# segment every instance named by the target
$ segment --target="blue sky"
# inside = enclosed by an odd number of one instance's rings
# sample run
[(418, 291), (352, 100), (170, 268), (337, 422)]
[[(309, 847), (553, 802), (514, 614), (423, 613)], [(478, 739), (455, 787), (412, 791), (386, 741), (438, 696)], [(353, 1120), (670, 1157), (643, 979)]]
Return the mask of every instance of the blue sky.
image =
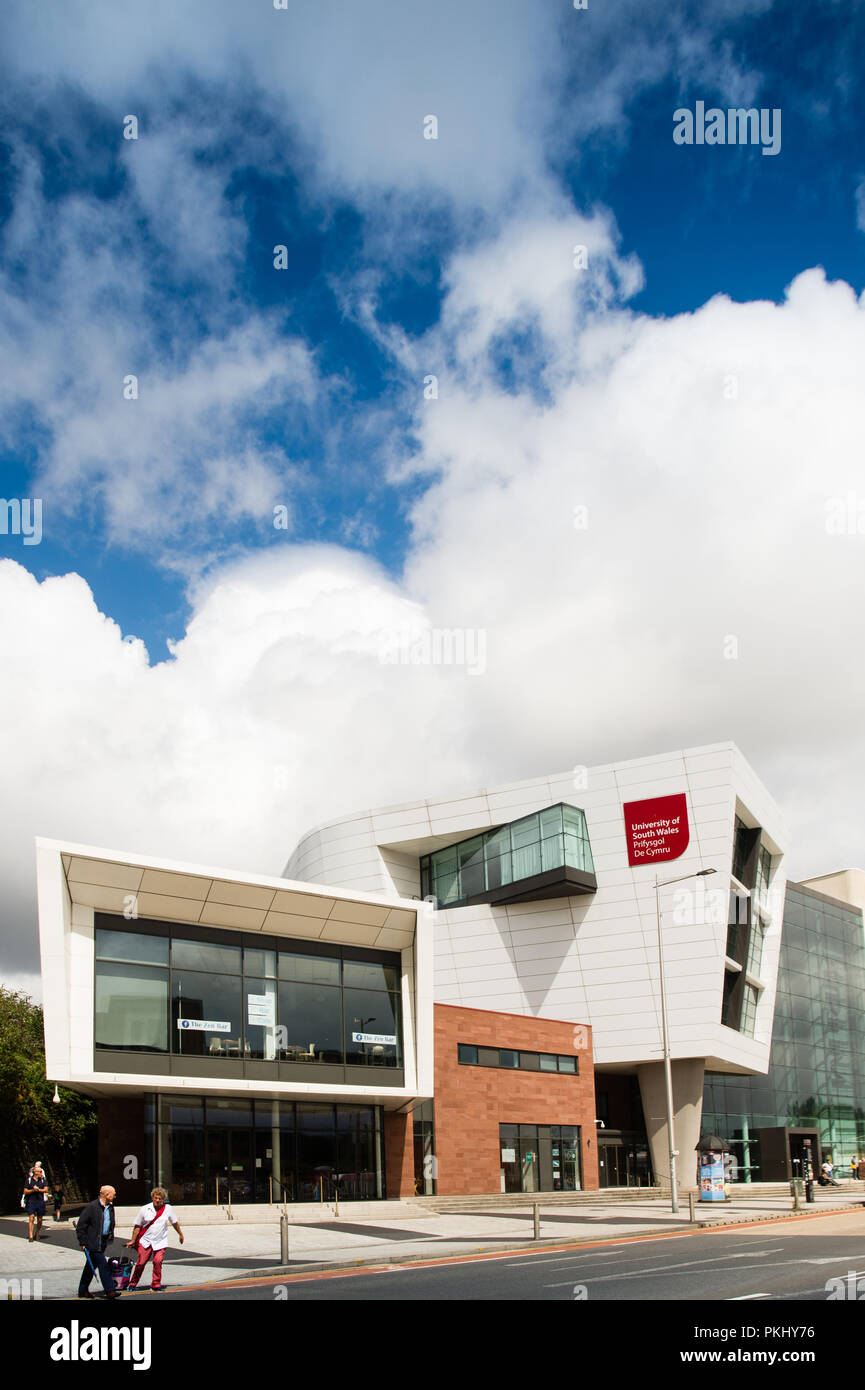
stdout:
[[(28, 783), (20, 833), (110, 834), (272, 869), (310, 818), (444, 788), (733, 736), (797, 809), (803, 839), (827, 818), (800, 790), (826, 750), (813, 731), (824, 713), (835, 755), (857, 748), (861, 674), (830, 644), (825, 612), (858, 634), (862, 553), (844, 540), (827, 549), (826, 506), (860, 484), (865, 214), (864, 5), (728, 0), (649, 6), (636, 0), (419, 4), (339, 0), (311, 7), (156, 1), (142, 15), (99, 0), (30, 6), (13, 0), (4, 9), (0, 208), (0, 457), (5, 497), (43, 499), (41, 543), (1, 535), (8, 641), (19, 651), (6, 717), (49, 708), (58, 731), (41, 770), (20, 769), (15, 795)], [(488, 630), (491, 664), (483, 682), (422, 672), (381, 685), (373, 648), (383, 630), (417, 622)], [(697, 105), (781, 110), (781, 149), (674, 144), (673, 112)], [(166, 787), (151, 789), (138, 811), (107, 816), (104, 792), (163, 758), (184, 787), (176, 823), (165, 812)], [(239, 841), (191, 790), (220, 762), (230, 767), (221, 808), (244, 806), (246, 831)], [(844, 689), (850, 717), (786, 699), (821, 662), (829, 686)], [(860, 853), (855, 835), (821, 839), (814, 873)], [(67, 751), (96, 741), (112, 751), (96, 781)], [(386, 753), (394, 728), (418, 745), (398, 769)], [(124, 701), (138, 712), (139, 742), (116, 719)], [(375, 726), (362, 759), (353, 751), (360, 719)], [(580, 543), (570, 516), (583, 504), (593, 523)], [(719, 656), (730, 633), (742, 638), (736, 666)], [(122, 138), (127, 115), (138, 118), (138, 139)], [(588, 245), (588, 268), (574, 266), (575, 245)], [(138, 399), (122, 398), (128, 375), (138, 377)], [(438, 753), (419, 731), (437, 729)]]
[[(487, 234), (508, 206), (409, 187), (397, 175), (378, 198), (358, 197), (310, 169), (309, 132), (257, 98), (253, 72), (228, 83), (194, 72), (196, 53), (177, 49), (155, 92), (144, 70), (131, 74), (127, 106), (138, 114), (141, 146), (154, 130), (183, 132), (185, 160), (213, 176), (212, 201), (236, 230), (227, 238), (216, 225), (201, 274), (174, 226), (163, 227), (135, 195), (129, 166), (140, 150), (118, 139), (117, 107), (91, 71), (62, 58), (74, 14), (57, 7), (57, 67), (53, 80), (26, 84), (36, 37), (22, 11), (12, 27), (3, 144), (3, 225), (8, 226), (25, 188), (24, 157), (40, 181), (44, 236), (6, 251), (2, 268), (10, 293), (25, 296), (49, 324), (55, 275), (51, 245), (72, 200), (83, 199), (110, 216), (114, 254), (125, 242), (148, 283), (137, 310), (143, 317), (142, 397), (148, 392), (147, 363), (162, 358), (177, 368), (210, 333), (213, 313), (238, 325), (252, 314), (267, 315), (274, 333), (306, 344), (326, 389), (317, 401), (285, 415), (284, 402), (253, 402), (236, 425), (257, 448), (276, 451), (298, 497), (292, 538), (361, 546), (398, 575), (408, 542), (407, 512), (417, 489), (386, 482), (392, 458), (412, 453), (410, 386), (388, 353), (343, 302), (365, 281), (374, 286), (377, 322), (418, 341), (440, 318), (444, 268), (455, 249)], [(544, 177), (580, 212), (607, 206), (618, 224), (621, 250), (639, 257), (646, 281), (630, 306), (652, 316), (687, 313), (721, 292), (736, 300), (779, 299), (800, 269), (814, 264), (862, 289), (863, 234), (856, 222), (856, 190), (864, 176), (862, 71), (854, 59), (865, 37), (862, 7), (843, 3), (815, 8), (792, 4), (667, 7), (664, 25), (648, 6), (610, 5), (610, 25), (596, 49), (584, 41), (597, 15), (556, 5), (535, 14), (538, 42), (560, 36), (564, 48), (544, 117), (556, 136), (536, 151), (537, 167), (515, 177)], [(89, 580), (100, 605), (128, 633), (143, 637), (155, 661), (166, 656), (165, 639), (179, 637), (188, 614), (186, 566), (282, 542), (263, 507), (259, 517), (208, 515), (206, 542), (186, 528), (174, 536), (155, 521), (144, 544), (113, 536), (99, 500), (71, 495), (44, 500), (54, 521), (37, 549), (3, 536), (3, 550), (41, 577), (73, 568)], [(782, 152), (768, 159), (753, 147), (679, 148), (671, 141), (673, 109), (697, 101), (779, 107), (784, 115)], [(583, 76), (587, 52), (614, 59), (622, 31), (613, 21), (616, 9), (647, 43), (694, 45), (693, 71), (684, 58), (623, 83), (607, 111), (589, 109), (593, 84)], [(52, 430), (36, 393), (19, 392), (4, 428), (3, 471), (8, 495), (34, 496)], [(534, 371), (537, 343), (525, 332), (501, 348), (502, 380), (518, 384)], [(448, 143), (467, 134), (449, 130), (445, 100), (436, 148), (418, 141), (415, 162), (449, 160)], [(397, 225), (408, 223), (404, 253), (394, 258), (388, 235), (389, 212)], [(278, 242), (288, 247), (288, 270), (274, 273), (271, 247)], [(379, 72), (385, 87), (399, 54), (381, 50)], [(436, 96), (434, 81), (414, 109), (418, 125)], [(217, 124), (200, 116), (215, 105), (222, 107)], [(110, 460), (98, 474), (111, 489)], [(495, 53), (496, 27), (489, 25), (489, 52)], [(275, 14), (272, 23), (295, 23), (290, 15)]]

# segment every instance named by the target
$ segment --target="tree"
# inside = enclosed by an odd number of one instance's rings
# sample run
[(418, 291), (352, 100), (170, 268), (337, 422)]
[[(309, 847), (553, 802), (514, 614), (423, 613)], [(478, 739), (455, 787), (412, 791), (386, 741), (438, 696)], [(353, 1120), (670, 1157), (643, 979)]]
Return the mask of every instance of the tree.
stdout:
[(49, 1177), (58, 1166), (74, 1172), (95, 1132), (96, 1108), (88, 1098), (68, 1089), (59, 1090), (61, 1105), (53, 1103), (54, 1087), (46, 1078), (42, 1009), (26, 994), (0, 985), (0, 1210), (19, 1208), (23, 1182), (29, 1165), (37, 1158), (45, 1164)]

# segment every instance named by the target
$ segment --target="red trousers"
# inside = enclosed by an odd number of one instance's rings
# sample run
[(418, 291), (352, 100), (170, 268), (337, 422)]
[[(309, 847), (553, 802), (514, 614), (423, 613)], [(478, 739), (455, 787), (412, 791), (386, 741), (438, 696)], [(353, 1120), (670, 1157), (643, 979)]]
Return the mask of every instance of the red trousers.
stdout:
[(152, 1254), (153, 1264), (151, 1288), (155, 1289), (161, 1287), (161, 1277), (162, 1265), (165, 1253), (165, 1248), (154, 1250), (150, 1247), (138, 1246), (138, 1261), (131, 1275), (129, 1287), (131, 1288), (136, 1286)]

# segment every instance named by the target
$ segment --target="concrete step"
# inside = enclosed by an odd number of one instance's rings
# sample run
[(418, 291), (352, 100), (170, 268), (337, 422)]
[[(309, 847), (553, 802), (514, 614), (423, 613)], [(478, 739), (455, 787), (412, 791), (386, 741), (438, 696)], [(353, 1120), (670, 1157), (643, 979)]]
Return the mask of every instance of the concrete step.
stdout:
[(655, 1200), (665, 1195), (661, 1188), (610, 1188), (590, 1191), (495, 1194), (486, 1193), (470, 1195), (425, 1197), (414, 1198), (415, 1203), (430, 1211), (453, 1213), (463, 1211), (526, 1209), (536, 1201), (545, 1207), (606, 1205), (612, 1202), (635, 1202)]
[[(442, 1213), (453, 1213), (492, 1210), (526, 1209), (536, 1201), (545, 1207), (574, 1207), (616, 1204), (624, 1202), (645, 1202), (670, 1199), (670, 1187), (607, 1188), (588, 1191), (496, 1194), (486, 1193), (472, 1195), (421, 1197), (414, 1198), (416, 1205)], [(758, 1201), (791, 1196), (789, 1183), (743, 1183), (729, 1185), (729, 1195), (732, 1200)], [(849, 1180), (836, 1187), (821, 1188), (815, 1190), (839, 1198), (865, 1189), (865, 1183)], [(699, 1198), (699, 1191), (695, 1185), (690, 1187), (679, 1184), (680, 1200), (687, 1202), (689, 1191)]]

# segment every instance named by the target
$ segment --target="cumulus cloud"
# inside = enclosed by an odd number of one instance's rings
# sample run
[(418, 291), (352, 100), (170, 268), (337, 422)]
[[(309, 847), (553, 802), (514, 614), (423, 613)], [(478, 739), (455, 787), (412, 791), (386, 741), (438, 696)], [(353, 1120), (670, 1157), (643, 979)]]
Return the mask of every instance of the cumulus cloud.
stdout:
[[(418, 463), (437, 474), (414, 510), (415, 542), (400, 584), (363, 558), (334, 548), (293, 546), (232, 563), (193, 591), (193, 618), (169, 661), (151, 667), (140, 642), (126, 641), (77, 575), (38, 582), (11, 561), (0, 566), (3, 650), (12, 655), (3, 690), (1, 763), (15, 792), (15, 817), (1, 852), (12, 920), (28, 921), (34, 833), (277, 873), (298, 835), (312, 823), (363, 807), (731, 737), (752, 759), (794, 824), (792, 871), (805, 876), (862, 859), (857, 830), (865, 674), (848, 655), (862, 640), (861, 588), (865, 495), (859, 490), (865, 360), (864, 306), (848, 288), (811, 269), (794, 280), (783, 303), (735, 304), (720, 296), (696, 312), (661, 321), (625, 312), (575, 322), (554, 316), (546, 322), (547, 352), (557, 369), (551, 399), (509, 395), (487, 363), (486, 343), (526, 307), (504, 286), (500, 303), (490, 304), (474, 358), (417, 417)], [(485, 632), (486, 662), (482, 675), (455, 666), (382, 663), (382, 642), (443, 628)], [(9, 968), (28, 969), (30, 936), (7, 944)], [(495, 283), (477, 264), (475, 284)]]
[[(39, 454), (31, 489), (45, 500), (56, 533), (85, 514), (99, 517), (110, 542), (152, 549), (171, 560), (181, 537), (193, 552), (203, 523), (215, 518), (229, 524), (247, 518), (266, 525), (271, 508), (299, 478), (300, 468), (283, 443), (284, 435), (314, 407), (323, 388), (310, 347), (285, 333), (281, 317), (249, 306), (235, 323), (217, 303), (194, 334), (185, 334), (153, 308), (149, 286), (155, 263), (145, 241), (130, 239), (127, 227), (138, 206), (130, 195), (104, 206), (97, 198), (77, 195), (63, 199), (63, 225), (57, 226), (56, 204), (45, 196), (40, 172), (25, 150), (17, 148), (21, 184), (6, 242), (7, 270), (0, 278), (0, 405), (3, 411), (0, 439), (11, 452), (38, 439)], [(14, 249), (25, 240), (46, 246), (46, 258), (18, 263)]]
[[(429, 625), (420, 607), (370, 562), (334, 547), (296, 547), (225, 567), (194, 595), (194, 616), (170, 660), (152, 667), (141, 641), (125, 639), (117, 624), (98, 610), (85, 580), (73, 574), (40, 583), (12, 560), (0, 561), (0, 643), (10, 659), (0, 694), (0, 758), (16, 804), (0, 849), (6, 913), (3, 966), (19, 973), (33, 965), (33, 835), (38, 834), (259, 871), (279, 872), (297, 836), (311, 823), (366, 802), (371, 786), (401, 800), (416, 784), (417, 771), (457, 780), (464, 774), (459, 671), (383, 664), (380, 655), (396, 633), (421, 634)], [(428, 727), (448, 729), (446, 748), (431, 743), (421, 765), (392, 757), (395, 745), (415, 749), (419, 733)]]

